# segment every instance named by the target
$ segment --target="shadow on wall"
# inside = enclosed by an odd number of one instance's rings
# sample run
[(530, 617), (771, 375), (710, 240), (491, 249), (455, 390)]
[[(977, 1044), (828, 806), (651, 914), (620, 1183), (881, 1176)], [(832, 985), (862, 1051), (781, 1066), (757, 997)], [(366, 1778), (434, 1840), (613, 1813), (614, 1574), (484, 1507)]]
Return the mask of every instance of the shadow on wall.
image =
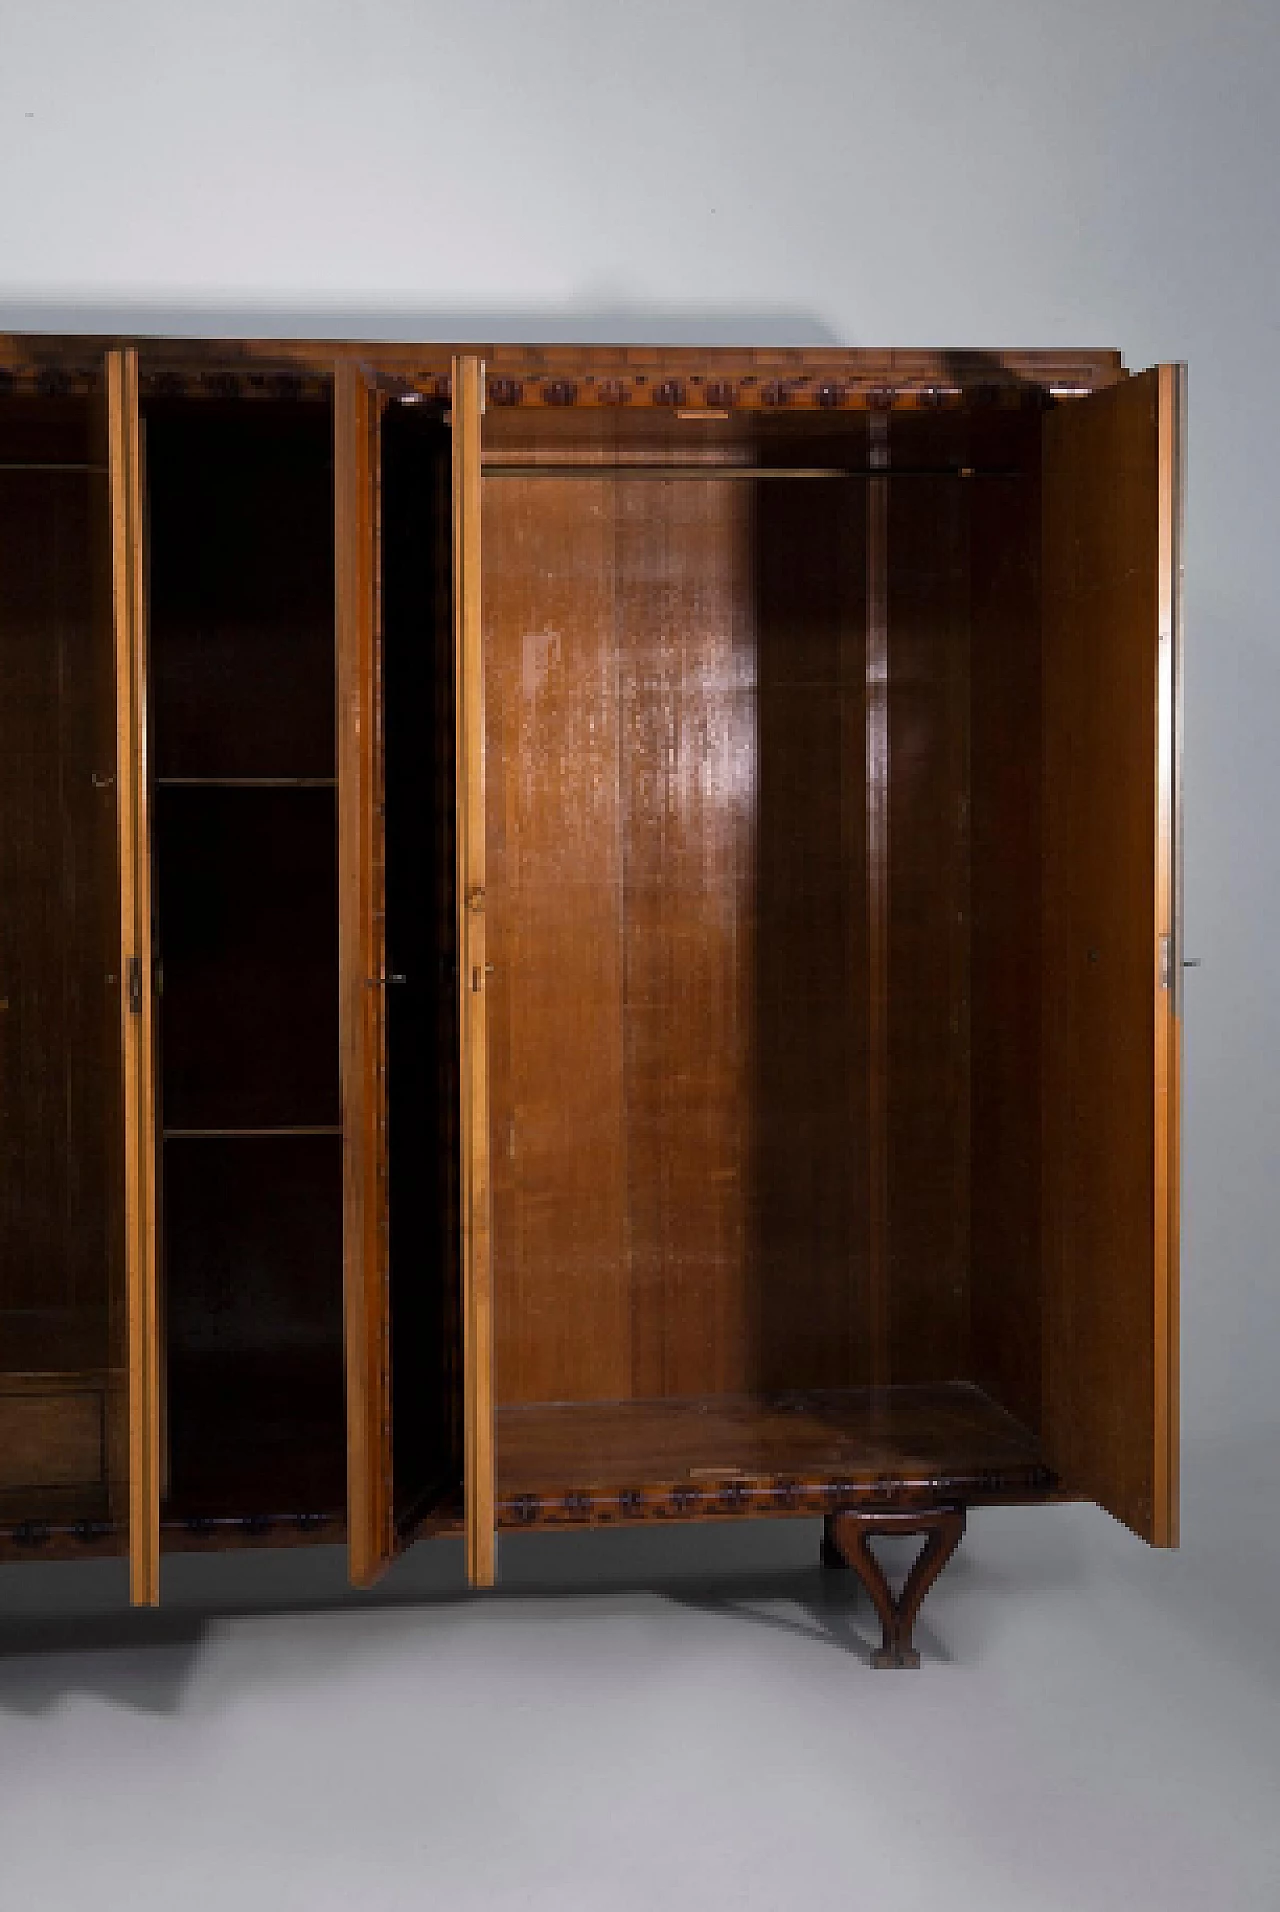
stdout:
[(581, 304), (539, 308), (407, 307), (333, 303), (291, 304), (175, 303), (158, 293), (154, 300), (43, 300), (8, 296), (0, 285), (0, 331), (39, 333), (242, 339), (361, 339), (385, 343), (617, 344), (653, 346), (838, 347), (850, 344), (813, 314), (786, 307), (741, 308), (647, 306), (642, 302), (597, 303), (587, 297)]

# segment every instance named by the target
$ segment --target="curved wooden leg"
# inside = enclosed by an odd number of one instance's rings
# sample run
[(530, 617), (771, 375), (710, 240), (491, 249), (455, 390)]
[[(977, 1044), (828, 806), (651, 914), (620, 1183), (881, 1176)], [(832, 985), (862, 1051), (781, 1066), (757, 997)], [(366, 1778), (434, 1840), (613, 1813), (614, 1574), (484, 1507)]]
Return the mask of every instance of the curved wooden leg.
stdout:
[[(831, 1541), (839, 1551), (845, 1563), (855, 1571), (873, 1603), (883, 1627), (882, 1646), (872, 1653), (872, 1667), (919, 1668), (920, 1656), (912, 1644), (912, 1632), (923, 1598), (955, 1551), (965, 1530), (965, 1508), (952, 1505), (930, 1509), (849, 1510), (830, 1518), (827, 1524)], [(872, 1534), (923, 1534), (925, 1541), (896, 1601), (884, 1573), (869, 1544)]]
[(835, 1537), (835, 1516), (825, 1516), (823, 1524), (823, 1531), (820, 1549), (820, 1563), (823, 1568), (845, 1570), (848, 1564)]

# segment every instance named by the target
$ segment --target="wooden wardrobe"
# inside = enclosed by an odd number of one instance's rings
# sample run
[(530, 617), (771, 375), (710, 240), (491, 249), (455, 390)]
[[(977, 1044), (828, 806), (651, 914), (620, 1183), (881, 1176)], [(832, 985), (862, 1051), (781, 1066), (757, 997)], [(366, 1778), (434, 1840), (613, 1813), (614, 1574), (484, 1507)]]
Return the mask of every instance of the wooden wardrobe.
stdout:
[[(344, 1541), (361, 1586), (419, 1536), (463, 1530), (472, 1583), (494, 1580), (496, 1535), (510, 1529), (821, 1514), (826, 1562), (857, 1569), (885, 1625), (877, 1664), (913, 1664), (913, 1615), (976, 1504), (1092, 1499), (1156, 1546), (1176, 1542), (1179, 1022), (1179, 735), (1183, 367), (1127, 374), (1117, 353), (460, 348), (28, 337), (0, 339), (0, 1558), (128, 1555), (133, 1600), (158, 1600), (164, 1550)], [(868, 1542), (897, 1529), (925, 1543), (907, 1586), (891, 1591)]]

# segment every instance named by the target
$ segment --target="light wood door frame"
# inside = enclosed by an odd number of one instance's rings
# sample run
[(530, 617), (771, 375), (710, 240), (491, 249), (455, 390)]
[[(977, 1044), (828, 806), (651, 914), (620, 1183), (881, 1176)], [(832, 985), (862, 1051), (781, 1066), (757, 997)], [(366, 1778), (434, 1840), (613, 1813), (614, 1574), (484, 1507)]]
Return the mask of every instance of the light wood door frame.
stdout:
[(378, 499), (381, 396), (358, 362), (343, 359), (336, 364), (334, 389), (336, 642), (341, 1088), (343, 1147), (343, 1259), (347, 1440), (348, 1575), (355, 1586), (371, 1586), (396, 1554), (392, 1471), (390, 1303), (386, 1188), (385, 949), (382, 902), (383, 868)]
[(1157, 367), (1159, 654), (1156, 787), (1157, 841), (1155, 924), (1157, 949), (1155, 1129), (1156, 1432), (1153, 1545), (1177, 1546), (1179, 1535), (1179, 1489), (1180, 1401), (1179, 1346), (1183, 930), (1182, 829), (1183, 550), (1187, 367), (1180, 363)]
[(454, 679), (457, 798), (457, 875), (460, 1072), (459, 1142), (464, 1343), (464, 1495), (468, 1578), (474, 1587), (491, 1586), (495, 1575), (495, 1491), (492, 1263), (487, 1006), (485, 729), (481, 532), (481, 447), (485, 366), (475, 355), (457, 355), (452, 362)]
[(157, 1154), (153, 1024), (150, 850), (147, 751), (147, 649), (142, 454), (137, 351), (123, 348), (105, 354), (116, 691), (116, 766), (120, 901), (120, 985), (123, 1080), (128, 1376), (128, 1509), (130, 1597), (136, 1605), (155, 1605), (159, 1601), (160, 1401), (162, 1368), (158, 1321)]

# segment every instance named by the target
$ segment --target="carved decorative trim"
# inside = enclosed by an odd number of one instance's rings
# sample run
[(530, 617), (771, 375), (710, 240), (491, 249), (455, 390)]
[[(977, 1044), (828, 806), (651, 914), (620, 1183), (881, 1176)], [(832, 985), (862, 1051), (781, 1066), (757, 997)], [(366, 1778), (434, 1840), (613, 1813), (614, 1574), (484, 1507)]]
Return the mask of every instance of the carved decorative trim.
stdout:
[(324, 400), (330, 396), (332, 379), (296, 366), (264, 367), (183, 367), (170, 364), (148, 365), (144, 357), (140, 364), (140, 389), (144, 397), (231, 400), (270, 400), (278, 403)]
[(1027, 1468), (905, 1481), (899, 1477), (819, 1481), (790, 1477), (734, 1478), (545, 1492), (500, 1493), (495, 1511), (498, 1527), (515, 1529), (797, 1515), (831, 1515), (850, 1510), (907, 1510), (935, 1508), (940, 1504), (976, 1504), (1049, 1498), (1057, 1487), (1056, 1477), (1041, 1464), (1029, 1464)]
[(102, 360), (71, 361), (60, 357), (56, 360), (34, 357), (0, 364), (0, 396), (28, 396), (50, 398), (86, 396), (101, 386)]
[(26, 1520), (0, 1524), (0, 1560), (58, 1559), (121, 1556), (126, 1550), (125, 1535), (122, 1527), (110, 1521), (83, 1520), (69, 1521)]
[(1047, 386), (1024, 381), (942, 384), (933, 381), (906, 381), (894, 384), (800, 373), (784, 378), (745, 375), (732, 380), (698, 375), (675, 377), (635, 371), (624, 375), (567, 377), (559, 375), (492, 376), (487, 384), (487, 403), (496, 408), (594, 409), (623, 406), (687, 412), (724, 410), (923, 411), (969, 407), (1042, 408), (1050, 402)]
[(346, 1537), (345, 1515), (335, 1511), (309, 1511), (274, 1515), (259, 1513), (239, 1516), (191, 1517), (180, 1520), (161, 1520), (162, 1551), (217, 1551), (256, 1546), (287, 1547), (311, 1544), (338, 1544)]
[[(176, 365), (171, 362), (148, 363), (144, 356), (140, 366), (140, 389), (144, 396), (155, 398), (265, 399), (278, 402), (327, 399), (333, 382), (327, 375), (295, 365), (265, 366)], [(50, 398), (85, 397), (101, 389), (102, 358), (80, 360), (35, 355), (0, 361), (0, 396), (24, 396)], [(448, 379), (443, 381), (447, 398)]]
[[(217, 1551), (249, 1546), (286, 1546), (339, 1543), (345, 1538), (346, 1524), (343, 1512), (309, 1512), (268, 1516), (259, 1514), (211, 1518), (195, 1516), (179, 1520), (164, 1518), (160, 1527), (164, 1551)], [(0, 1524), (0, 1560), (62, 1559), (119, 1556), (128, 1551), (125, 1523), (106, 1520), (28, 1520)]]
[(129, 344), (139, 350), (142, 390), (187, 396), (322, 397), (330, 390), (336, 361), (354, 358), (376, 379), (448, 404), (450, 359), (457, 350), (475, 351), (489, 366), (488, 402), (494, 406), (643, 407), (752, 411), (783, 408), (836, 410), (925, 409), (983, 402), (1005, 405), (1049, 404), (1052, 394), (1088, 391), (1126, 377), (1119, 353), (1108, 350), (954, 350), (655, 348), (617, 346), (415, 345), (390, 342), (246, 338), (211, 340), (28, 333), (0, 335), (0, 391), (82, 394), (96, 389), (106, 349)]

